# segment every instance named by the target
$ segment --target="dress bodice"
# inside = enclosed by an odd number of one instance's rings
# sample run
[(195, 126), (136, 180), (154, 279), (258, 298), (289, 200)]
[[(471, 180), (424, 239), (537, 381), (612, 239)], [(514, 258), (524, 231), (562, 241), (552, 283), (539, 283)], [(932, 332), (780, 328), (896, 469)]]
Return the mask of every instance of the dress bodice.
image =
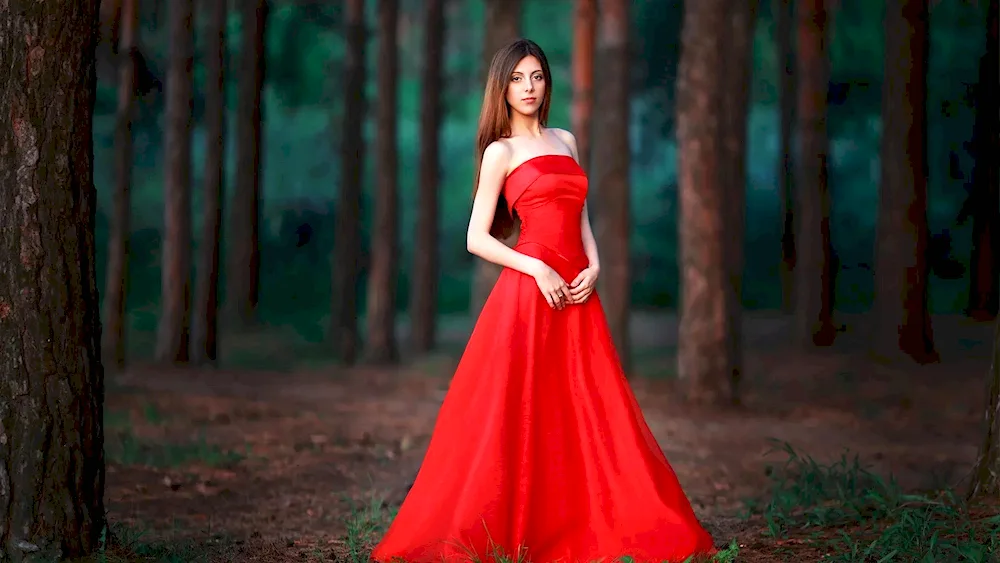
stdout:
[[(505, 198), (511, 211), (515, 211), (522, 222), (516, 247), (543, 260), (565, 277), (576, 275), (566, 271), (586, 267), (587, 261), (582, 244), (581, 217), (588, 190), (588, 181), (584, 171), (571, 156), (549, 154), (530, 158), (515, 168), (507, 177), (504, 187)], [(529, 251), (533, 247), (542, 247), (534, 252)]]

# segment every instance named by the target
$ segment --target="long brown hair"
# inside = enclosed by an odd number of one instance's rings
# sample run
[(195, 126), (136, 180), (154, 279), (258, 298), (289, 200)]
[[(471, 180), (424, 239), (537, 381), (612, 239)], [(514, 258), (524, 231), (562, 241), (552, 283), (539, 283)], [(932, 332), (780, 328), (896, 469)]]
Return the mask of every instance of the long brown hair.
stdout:
[[(500, 139), (510, 136), (511, 109), (506, 99), (507, 89), (516, 66), (525, 57), (532, 56), (539, 60), (545, 81), (545, 92), (538, 114), (540, 125), (546, 126), (551, 101), (552, 81), (549, 65), (542, 49), (533, 41), (526, 39), (517, 39), (498, 50), (493, 57), (489, 67), (477, 132), (476, 172), (473, 197), (478, 189), (483, 153), (490, 144)], [(514, 217), (508, 208), (506, 199), (501, 189), (490, 231), (495, 238), (504, 239), (512, 234), (514, 226)]]

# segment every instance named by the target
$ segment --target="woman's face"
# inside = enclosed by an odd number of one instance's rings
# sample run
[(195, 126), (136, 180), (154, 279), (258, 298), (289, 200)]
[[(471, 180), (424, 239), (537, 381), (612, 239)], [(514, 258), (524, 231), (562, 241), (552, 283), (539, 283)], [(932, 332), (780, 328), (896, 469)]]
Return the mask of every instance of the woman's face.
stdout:
[(545, 79), (540, 62), (533, 56), (527, 56), (520, 60), (511, 75), (506, 94), (507, 102), (513, 110), (524, 115), (534, 115), (541, 106), (546, 94), (546, 86)]

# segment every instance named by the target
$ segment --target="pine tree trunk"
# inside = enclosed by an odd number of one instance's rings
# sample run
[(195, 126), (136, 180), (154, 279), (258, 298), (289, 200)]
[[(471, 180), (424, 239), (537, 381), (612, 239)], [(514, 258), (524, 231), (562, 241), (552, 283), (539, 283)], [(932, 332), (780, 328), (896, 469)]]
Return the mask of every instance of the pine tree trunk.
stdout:
[(162, 310), (159, 322), (155, 355), (158, 362), (186, 363), (189, 359), (188, 350), (190, 307), (191, 175), (192, 66), (193, 54), (193, 36), (192, 32), (193, 0), (172, 0), (169, 10), (169, 35), (170, 39), (164, 140), (165, 150), (164, 207), (165, 211), (162, 256)]
[(421, 111), (421, 146), (418, 200), (418, 213), (415, 241), (414, 265), (411, 292), (411, 336), (414, 353), (426, 353), (435, 346), (439, 258), (439, 190), (441, 99), (444, 57), (444, 0), (426, 0), (426, 11), (422, 102)]
[(196, 298), (191, 351), (193, 362), (199, 364), (214, 363), (218, 356), (217, 338), (218, 332), (218, 295), (223, 186), (224, 182), (224, 150), (225, 106), (224, 71), (226, 51), (225, 33), (228, 15), (227, 2), (219, 1), (211, 3), (210, 21), (207, 31), (206, 65), (205, 118), (206, 128), (205, 167), (203, 184), (202, 230), (197, 269)]
[(376, 168), (377, 172), (374, 202), (374, 221), (372, 232), (371, 265), (368, 281), (367, 304), (367, 360), (372, 363), (394, 363), (399, 359), (395, 331), (395, 301), (398, 278), (399, 247), (398, 234), (397, 123), (397, 89), (398, 55), (397, 48), (398, 0), (378, 0), (378, 61), (377, 76), (379, 96), (376, 107)]
[(1000, 47), (997, 39), (1000, 16), (999, 0), (991, 0), (988, 7), (986, 52), (980, 61), (978, 81), (975, 100), (976, 114), (972, 143), (975, 160), (972, 181), (974, 204), (969, 301), (967, 315), (978, 320), (990, 320), (995, 318), (1000, 307), (1000, 222), (1000, 160), (996, 159), (1000, 151)]
[(589, 170), (591, 151), (591, 125), (593, 102), (594, 55), (597, 20), (597, 0), (575, 0), (575, 6), (573, 28), (572, 74), (573, 92), (571, 116), (572, 128), (577, 141), (577, 148), (581, 167), (585, 170)]
[(796, 261), (793, 217), (794, 167), (792, 152), (792, 134), (796, 93), (795, 55), (793, 43), (792, 24), (794, 13), (793, 0), (775, 0), (775, 11), (778, 59), (780, 64), (779, 89), (780, 157), (777, 173), (781, 201), (780, 214), (782, 222), (781, 255), (780, 268), (782, 311), (786, 313), (793, 312), (794, 294), (794, 270)]
[(357, 358), (359, 343), (357, 313), (357, 290), (361, 256), (361, 220), (362, 174), (366, 151), (362, 132), (367, 106), (364, 92), (366, 79), (365, 46), (367, 37), (364, 14), (365, 0), (348, 0), (346, 6), (346, 24), (345, 35), (347, 39), (346, 67), (344, 71), (344, 106), (340, 142), (340, 159), (341, 175), (336, 212), (333, 270), (333, 285), (330, 342), (343, 362), (353, 364)]
[(723, 100), (725, 52), (728, 17), (726, 0), (689, 0), (685, 6), (681, 37), (682, 46), (676, 87), (677, 111), (679, 218), (679, 250), (681, 281), (681, 297), (678, 334), (678, 375), (686, 387), (689, 401), (700, 403), (721, 403), (728, 394), (727, 388), (732, 363), (728, 357), (729, 343), (727, 334), (732, 300), (728, 298), (729, 272), (726, 262), (727, 246), (725, 242), (728, 207), (724, 172), (726, 149), (723, 141), (724, 119), (719, 113)]
[(14, 562), (86, 557), (99, 549), (105, 512), (103, 500), (105, 477), (103, 422), (104, 374), (100, 359), (100, 331), (94, 233), (97, 199), (93, 181), (92, 117), (96, 94), (95, 53), (99, 21), (98, 0), (50, 0), (38, 2), (3, 2), (0, 14), (0, 99), (0, 264), (0, 560)]
[(800, 0), (796, 7), (797, 44), (796, 75), (797, 80), (796, 137), (798, 145), (795, 166), (794, 238), (796, 247), (794, 318), (794, 333), (804, 347), (827, 346), (833, 343), (836, 333), (832, 318), (834, 294), (830, 226), (830, 200), (828, 190), (828, 173), (827, 100), (829, 73), (827, 15), (826, 0)]
[(596, 32), (595, 67), (601, 69), (602, 77), (599, 87), (594, 91), (594, 106), (600, 108), (594, 117), (593, 130), (602, 132), (600, 142), (593, 146), (590, 166), (595, 205), (595, 233), (601, 261), (600, 298), (605, 309), (611, 334), (626, 374), (631, 373), (631, 357), (629, 327), (629, 314), (631, 298), (630, 232), (631, 228), (630, 205), (630, 145), (629, 128), (630, 118), (629, 63), (629, 0), (599, 0), (598, 8), (600, 15)]
[(893, 359), (901, 352), (921, 363), (937, 361), (938, 355), (934, 347), (931, 319), (928, 310), (928, 279), (927, 249), (929, 237), (927, 219), (926, 73), (928, 57), (928, 0), (889, 0), (886, 4), (885, 27), (885, 76), (882, 93), (882, 171), (877, 244), (875, 251), (875, 284), (874, 311), (877, 319), (875, 343), (877, 354)]
[(136, 76), (134, 59), (129, 53), (137, 44), (136, 38), (138, 18), (137, 0), (123, 0), (120, 13), (121, 25), (121, 36), (118, 59), (119, 63), (118, 103), (115, 134), (116, 159), (115, 163), (116, 181), (112, 200), (104, 301), (104, 324), (102, 348), (105, 362), (119, 369), (124, 368), (126, 352), (126, 300), (128, 289), (128, 263), (130, 228), (132, 167), (133, 160), (132, 125), (134, 113)]
[[(490, 63), (496, 52), (506, 44), (518, 38), (521, 33), (521, 22), (522, 0), (485, 0), (486, 15), (484, 20), (483, 59), (480, 76), (480, 84), (484, 85)], [(470, 315), (477, 317), (496, 283), (502, 270), (499, 266), (477, 257), (474, 262), (473, 284), (470, 305)], [(509, 246), (514, 246), (519, 235), (519, 222), (515, 226), (515, 232), (503, 242)]]
[(265, 34), (268, 5), (267, 0), (243, 0), (238, 3), (240, 16), (244, 26), (241, 40), (237, 114), (235, 127), (237, 159), (234, 177), (235, 192), (231, 203), (230, 226), (231, 238), (227, 274), (226, 302), (234, 320), (247, 327), (254, 322), (259, 295), (260, 268), (259, 227), (261, 208), (261, 193), (262, 113), (261, 102), (265, 71)]

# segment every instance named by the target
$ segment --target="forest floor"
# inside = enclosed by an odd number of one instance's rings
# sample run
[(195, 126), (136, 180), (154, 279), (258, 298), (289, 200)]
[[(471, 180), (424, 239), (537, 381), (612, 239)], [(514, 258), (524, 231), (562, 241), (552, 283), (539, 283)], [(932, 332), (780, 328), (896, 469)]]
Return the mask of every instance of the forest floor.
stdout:
[[(671, 353), (676, 343), (675, 317), (635, 314), (636, 375), (632, 384), (646, 417), (698, 513), (722, 549), (735, 543), (736, 561), (866, 561), (865, 548), (874, 561), (895, 548), (897, 562), (924, 552), (957, 554), (944, 560), (986, 561), (985, 549), (998, 533), (974, 524), (983, 509), (968, 511), (940, 495), (949, 488), (963, 493), (982, 436), (985, 378), (991, 351), (992, 327), (953, 317), (936, 317), (934, 330), (943, 361), (927, 367), (874, 362), (864, 351), (863, 317), (846, 317), (847, 330), (832, 349), (808, 353), (789, 351), (788, 320), (773, 314), (751, 314), (746, 320), (746, 366), (741, 409), (690, 407), (679, 398)], [(341, 368), (321, 361), (320, 344), (290, 346), (288, 332), (276, 327), (243, 335), (231, 347), (227, 364), (216, 370), (167, 370), (137, 365), (120, 374), (109, 374), (106, 405), (107, 503), (113, 534), (108, 560), (217, 561), (362, 561), (394, 506), (402, 500), (417, 471), (469, 326), (457, 320), (443, 329), (446, 352), (395, 369)], [(789, 451), (812, 458), (794, 458), (788, 472)], [(864, 470), (852, 465), (855, 454)]]

